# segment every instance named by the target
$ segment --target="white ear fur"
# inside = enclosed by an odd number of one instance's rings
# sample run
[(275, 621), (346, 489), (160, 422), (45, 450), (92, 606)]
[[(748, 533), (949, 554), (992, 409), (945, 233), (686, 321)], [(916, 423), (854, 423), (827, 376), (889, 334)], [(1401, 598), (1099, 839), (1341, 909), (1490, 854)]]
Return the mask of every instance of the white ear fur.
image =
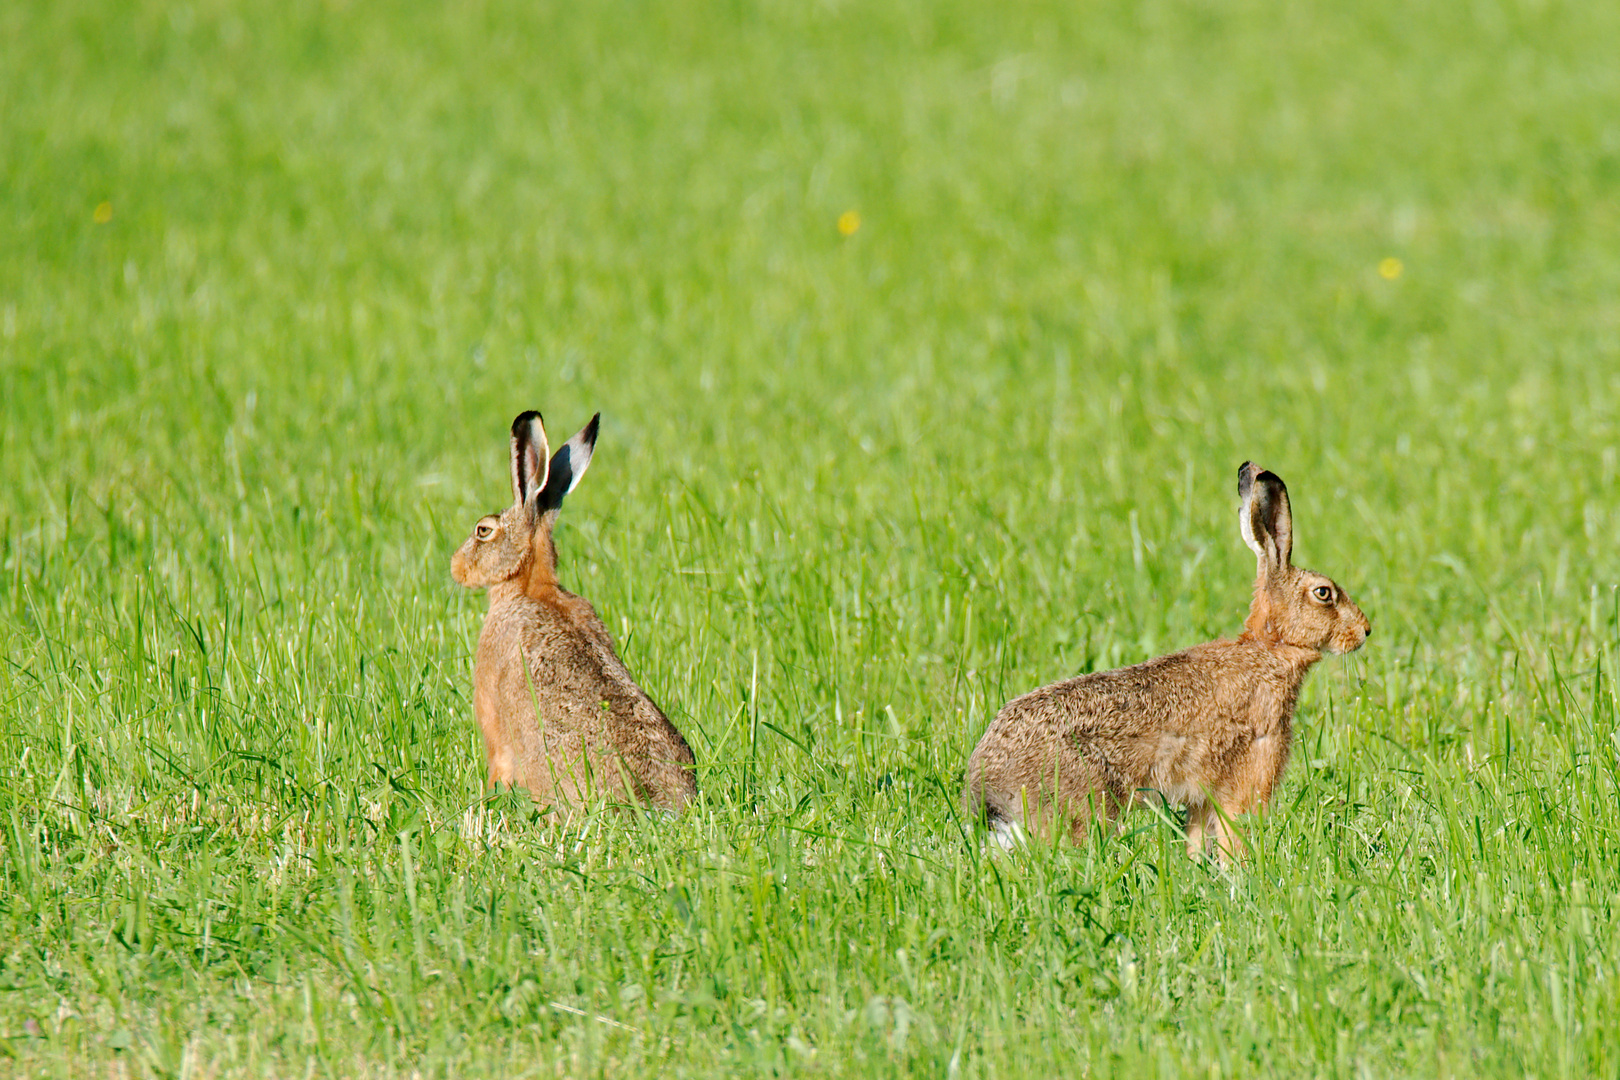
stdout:
[(514, 505), (528, 504), (545, 486), (549, 471), (548, 444), (541, 415), (538, 411), (528, 410), (514, 419), (511, 434), (511, 467)]
[(1260, 537), (1256, 536), (1253, 526), (1254, 500), (1255, 496), (1254, 479), (1262, 471), (1250, 461), (1245, 461), (1239, 468), (1239, 488), (1240, 502), (1239, 515), (1240, 533), (1247, 546), (1263, 561), (1268, 557)]
[(1245, 499), (1239, 510), (1240, 532), (1245, 543), (1261, 559), (1267, 558), (1267, 553), (1261, 542), (1254, 534), (1251, 521), (1252, 509), (1249, 499)]
[(591, 462), (599, 429), (600, 414), (598, 413), (558, 450), (549, 463), (547, 482), (539, 500), (539, 508), (543, 511), (558, 509), (566, 495), (576, 487)]

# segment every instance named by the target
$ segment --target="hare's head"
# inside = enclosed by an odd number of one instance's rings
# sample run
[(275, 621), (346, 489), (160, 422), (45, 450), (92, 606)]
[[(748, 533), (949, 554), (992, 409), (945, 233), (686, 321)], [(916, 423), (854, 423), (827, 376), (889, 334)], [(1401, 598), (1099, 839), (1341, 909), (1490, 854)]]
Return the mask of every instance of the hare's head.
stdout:
[(564, 497), (572, 491), (590, 463), (599, 427), (599, 413), (548, 460), (549, 449), (540, 412), (529, 410), (516, 417), (511, 428), (511, 473), (514, 502), (510, 507), (479, 519), (471, 535), (452, 557), (451, 572), (456, 582), (474, 589), (516, 580), (527, 586), (536, 577), (555, 583), (556, 552), (552, 540), (553, 527)]
[(1239, 472), (1240, 527), (1243, 538), (1259, 559), (1251, 611), (1245, 625), (1246, 634), (1267, 644), (1283, 644), (1320, 652), (1343, 653), (1358, 649), (1370, 634), (1370, 622), (1338, 584), (1323, 575), (1291, 564), (1292, 530), (1291, 511), (1286, 487), (1280, 477), (1246, 461)]

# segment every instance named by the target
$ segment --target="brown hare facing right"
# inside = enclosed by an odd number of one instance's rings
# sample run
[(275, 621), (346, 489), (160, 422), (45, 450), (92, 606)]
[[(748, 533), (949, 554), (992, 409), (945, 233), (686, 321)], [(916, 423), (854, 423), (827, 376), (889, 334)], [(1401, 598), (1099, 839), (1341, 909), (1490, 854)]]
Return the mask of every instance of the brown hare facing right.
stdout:
[(1186, 807), (1188, 854), (1199, 859), (1211, 835), (1223, 860), (1239, 851), (1225, 819), (1266, 805), (1288, 759), (1295, 702), (1306, 672), (1326, 653), (1346, 653), (1359, 648), (1370, 634), (1370, 623), (1345, 592), (1327, 577), (1291, 565), (1292, 525), (1287, 489), (1280, 478), (1246, 461), (1239, 470), (1240, 534), (1259, 559), (1252, 603), (1242, 634), (1235, 640), (1213, 641), (1125, 668), (1080, 676), (1027, 693), (1002, 707), (968, 760), (965, 800), (969, 816), (985, 820), (1004, 843), (1018, 835), (1020, 826), (1038, 834), (1063, 821), (1075, 842), (1083, 842), (1093, 818), (1111, 821), (1131, 805), (1159, 799)]
[(600, 799), (678, 811), (696, 796), (693, 754), (680, 733), (635, 682), (616, 653), (608, 631), (588, 601), (563, 589), (558, 580), (553, 528), (564, 497), (576, 486), (591, 461), (598, 431), (599, 414), (551, 457), (540, 413), (528, 410), (514, 420), (511, 431), (512, 506), (482, 519), (451, 561), (452, 575), (460, 585), (488, 590), (489, 608), (476, 651), (474, 708), (485, 746), (489, 783), (526, 787), (539, 802), (571, 810)]

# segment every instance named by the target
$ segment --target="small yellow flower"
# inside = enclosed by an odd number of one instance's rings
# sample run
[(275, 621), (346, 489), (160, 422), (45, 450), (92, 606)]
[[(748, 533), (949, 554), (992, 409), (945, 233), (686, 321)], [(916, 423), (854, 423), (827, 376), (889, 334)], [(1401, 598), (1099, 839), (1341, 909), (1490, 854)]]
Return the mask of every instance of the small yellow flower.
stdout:
[(109, 201), (101, 201), (94, 209), (92, 217), (95, 224), (106, 224), (111, 220), (113, 213), (112, 206)]
[(852, 236), (861, 226), (861, 218), (858, 212), (852, 209), (840, 215), (837, 222), (837, 227), (840, 234), (846, 237)]
[(1391, 256), (1381, 260), (1378, 265), (1378, 272), (1383, 279), (1392, 281), (1400, 277), (1404, 270), (1404, 265), (1401, 259)]

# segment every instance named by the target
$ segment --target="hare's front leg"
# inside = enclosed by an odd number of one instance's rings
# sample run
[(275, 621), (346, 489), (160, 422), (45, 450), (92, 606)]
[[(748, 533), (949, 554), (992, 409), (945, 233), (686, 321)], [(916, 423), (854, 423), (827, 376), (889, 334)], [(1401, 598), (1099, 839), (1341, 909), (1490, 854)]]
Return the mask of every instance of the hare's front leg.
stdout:
[(1224, 866), (1229, 866), (1235, 862), (1241, 861), (1245, 853), (1245, 844), (1234, 819), (1221, 813), (1219, 808), (1211, 804), (1212, 821), (1209, 830), (1212, 835), (1218, 860)]
[(1217, 859), (1223, 866), (1242, 859), (1244, 844), (1230, 811), (1211, 800), (1188, 809), (1186, 831), (1188, 854), (1195, 861), (1202, 860), (1212, 839)]
[(1206, 847), (1209, 819), (1214, 814), (1207, 803), (1199, 806), (1188, 808), (1185, 832), (1188, 854), (1193, 861), (1202, 861)]
[(487, 787), (501, 786), (514, 787), (518, 784), (516, 755), (508, 745), (499, 744), (486, 734), (485, 739), (486, 760), (488, 774)]
[(486, 754), (487, 786), (492, 787), (499, 785), (513, 786), (517, 784), (517, 756), (500, 723), (495, 702), (481, 687), (475, 689), (474, 710)]
[(492, 788), (500, 786), (517, 787), (517, 773), (514, 755), (506, 750), (502, 750), (486, 745), (486, 756), (488, 767), (487, 787)]

